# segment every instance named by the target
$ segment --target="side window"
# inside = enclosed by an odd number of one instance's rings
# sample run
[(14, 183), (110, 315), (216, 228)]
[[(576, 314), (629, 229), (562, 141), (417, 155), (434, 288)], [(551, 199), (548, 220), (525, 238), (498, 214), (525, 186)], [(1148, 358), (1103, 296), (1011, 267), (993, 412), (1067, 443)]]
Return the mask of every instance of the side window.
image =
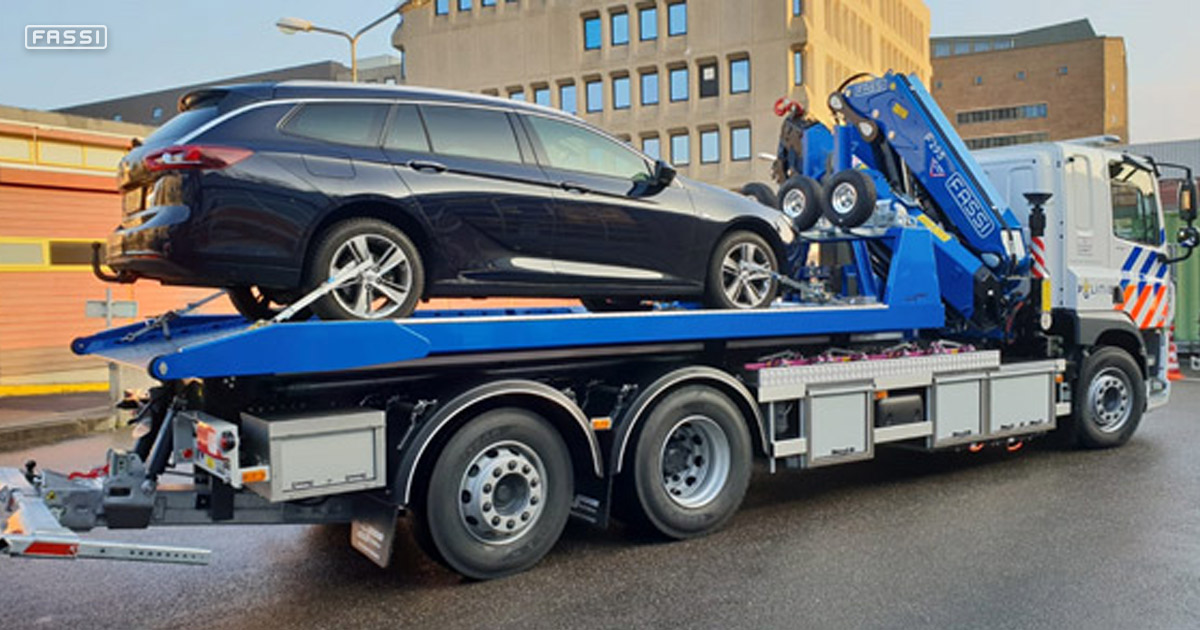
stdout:
[(618, 142), (578, 125), (539, 116), (527, 116), (529, 123), (544, 152), (547, 166), (558, 169), (582, 172), (628, 180), (641, 179), (649, 176), (650, 172), (644, 159), (635, 152)]
[(338, 103), (312, 103), (301, 105), (299, 109), (287, 119), (282, 128), (283, 133), (334, 143), (363, 146), (373, 146), (378, 144), (380, 133), (389, 108), (386, 104), (342, 102)]
[(429, 143), (416, 106), (412, 105), (397, 105), (384, 137), (384, 146), (389, 149), (394, 149), (404, 151), (429, 152)]
[(521, 155), (514, 132), (507, 114), (502, 111), (464, 107), (432, 106), (422, 106), (421, 110), (434, 154), (521, 163)]
[(1113, 161), (1109, 165), (1110, 177), (1114, 235), (1122, 239), (1148, 245), (1156, 246), (1161, 244), (1157, 201), (1151, 173), (1128, 163)]

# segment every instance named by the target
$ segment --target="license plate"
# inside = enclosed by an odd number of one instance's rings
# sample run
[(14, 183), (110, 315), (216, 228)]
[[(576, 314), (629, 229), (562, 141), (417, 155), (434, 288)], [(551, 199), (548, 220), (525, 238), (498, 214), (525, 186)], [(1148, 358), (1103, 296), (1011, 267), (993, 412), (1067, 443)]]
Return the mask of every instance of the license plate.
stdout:
[(123, 213), (130, 214), (139, 211), (143, 208), (144, 192), (144, 188), (140, 187), (125, 192), (123, 198)]

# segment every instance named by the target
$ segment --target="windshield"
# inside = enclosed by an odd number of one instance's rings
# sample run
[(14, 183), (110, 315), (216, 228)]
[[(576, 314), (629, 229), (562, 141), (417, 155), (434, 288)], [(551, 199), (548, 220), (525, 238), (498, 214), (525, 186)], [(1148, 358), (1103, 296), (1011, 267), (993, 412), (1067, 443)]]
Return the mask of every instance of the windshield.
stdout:
[(175, 143), (181, 138), (218, 116), (218, 107), (214, 105), (184, 111), (175, 116), (147, 137), (144, 142), (143, 146), (153, 149), (168, 146)]

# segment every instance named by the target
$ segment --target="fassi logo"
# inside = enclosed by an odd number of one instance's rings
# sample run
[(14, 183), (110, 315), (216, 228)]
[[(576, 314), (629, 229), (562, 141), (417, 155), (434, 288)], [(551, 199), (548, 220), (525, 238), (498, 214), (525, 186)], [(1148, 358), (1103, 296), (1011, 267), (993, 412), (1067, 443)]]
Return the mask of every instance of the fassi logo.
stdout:
[(108, 41), (107, 34), (107, 27), (103, 25), (26, 25), (25, 30), (25, 49), (106, 49)]

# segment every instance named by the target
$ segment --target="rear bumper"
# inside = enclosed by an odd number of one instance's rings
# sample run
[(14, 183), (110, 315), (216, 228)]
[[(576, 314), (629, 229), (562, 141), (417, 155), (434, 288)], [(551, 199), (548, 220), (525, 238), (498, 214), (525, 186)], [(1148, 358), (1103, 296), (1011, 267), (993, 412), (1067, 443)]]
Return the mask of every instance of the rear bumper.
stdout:
[(198, 279), (196, 271), (178, 262), (177, 252), (173, 243), (181, 242), (183, 224), (192, 216), (187, 206), (156, 206), (126, 217), (121, 226), (109, 236), (106, 245), (105, 263), (116, 272), (117, 281), (131, 282), (139, 278), (149, 278), (171, 283), (196, 284)]

